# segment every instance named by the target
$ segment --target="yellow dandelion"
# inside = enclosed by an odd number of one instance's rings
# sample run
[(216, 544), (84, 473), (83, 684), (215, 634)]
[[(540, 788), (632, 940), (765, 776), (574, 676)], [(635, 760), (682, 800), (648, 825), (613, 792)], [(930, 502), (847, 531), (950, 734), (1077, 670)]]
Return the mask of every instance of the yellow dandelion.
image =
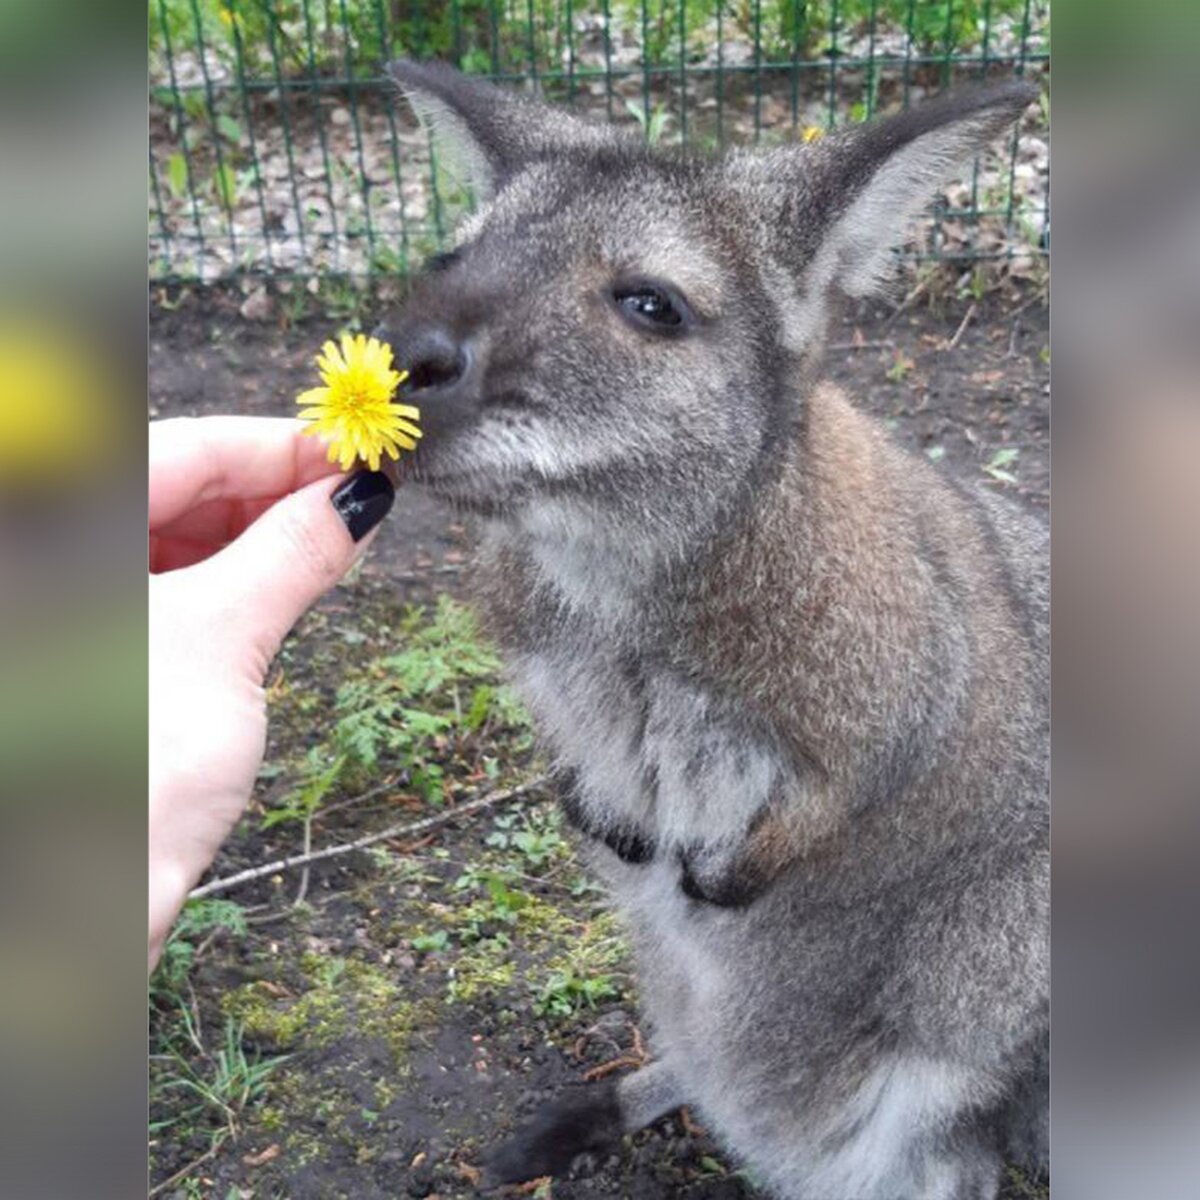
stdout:
[(801, 129), (800, 134), (801, 138), (804, 143), (811, 143), (821, 138), (824, 134), (824, 130), (820, 127), (816, 125), (806, 125)]
[(312, 423), (303, 431), (329, 439), (329, 462), (337, 461), (342, 470), (347, 470), (360, 458), (374, 471), (379, 470), (382, 452), (397, 460), (401, 449), (414, 450), (421, 432), (416, 423), (421, 415), (417, 406), (393, 403), (391, 398), (408, 373), (392, 370), (393, 350), (373, 337), (342, 335), (339, 347), (329, 340), (316, 360), (324, 385), (301, 393), (295, 402), (302, 407), (300, 417)]

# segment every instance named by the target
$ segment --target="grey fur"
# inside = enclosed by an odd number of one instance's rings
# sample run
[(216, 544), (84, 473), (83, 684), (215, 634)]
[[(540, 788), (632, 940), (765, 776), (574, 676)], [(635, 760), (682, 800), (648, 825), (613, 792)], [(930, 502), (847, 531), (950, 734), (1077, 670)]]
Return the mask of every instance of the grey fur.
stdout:
[[(659, 153), (441, 68), (398, 63), (396, 80), (467, 147), (460, 156), (493, 197), (462, 230), (458, 257), (424, 279), (390, 336), (400, 349), (452, 343), (458, 362), (416, 394), (430, 431), (415, 459), (415, 478), (488, 519), (478, 599), (568, 786), (567, 806), (633, 929), (643, 1001), (658, 1058), (647, 1104), (621, 1101), (625, 1126), (681, 1098), (785, 1200), (932, 1200), (992, 1197), (1012, 1143), (1044, 1145), (1047, 1017), (1047, 532), (1002, 499), (954, 483), (903, 452), (816, 373), (832, 302), (875, 287), (906, 221), (943, 177), (1012, 121), (1034, 94), (1022, 83), (982, 89), (805, 146), (712, 160)], [(648, 278), (672, 284), (692, 308), (682, 336), (660, 336), (627, 322), (612, 300), (613, 283)]]

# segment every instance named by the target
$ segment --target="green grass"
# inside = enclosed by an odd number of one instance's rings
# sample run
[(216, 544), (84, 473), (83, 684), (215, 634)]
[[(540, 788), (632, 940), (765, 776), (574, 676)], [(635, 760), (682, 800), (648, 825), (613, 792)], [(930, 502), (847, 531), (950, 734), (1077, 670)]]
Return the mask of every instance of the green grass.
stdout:
[[(402, 620), (397, 633), (402, 649), (346, 671), (337, 688), (332, 711), (319, 730), (320, 738), (300, 760), (285, 767), (295, 785), (264, 812), (263, 828), (293, 822), (307, 828), (325, 803), (335, 796), (365, 789), (383, 777), (395, 777), (399, 786), (435, 808), (443, 805), (447, 789), (465, 764), (488, 775), (483, 749), (494, 737), (503, 735), (508, 752), (524, 753), (531, 741), (529, 718), (509, 690), (499, 683), (500, 663), (494, 652), (480, 640), (474, 616), (467, 607), (442, 596), (430, 618), (423, 609), (412, 609)], [(532, 830), (527, 854), (549, 853)]]

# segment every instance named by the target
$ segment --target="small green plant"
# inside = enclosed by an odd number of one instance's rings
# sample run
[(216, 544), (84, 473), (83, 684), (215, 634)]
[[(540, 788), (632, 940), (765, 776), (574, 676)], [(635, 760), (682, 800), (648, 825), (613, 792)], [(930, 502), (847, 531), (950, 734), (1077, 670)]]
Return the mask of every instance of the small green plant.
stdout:
[(996, 451), (990, 460), (983, 467), (984, 472), (994, 479), (1003, 482), (1013, 484), (1018, 482), (1016, 476), (1007, 469), (1010, 465), (1014, 465), (1019, 455), (1019, 448), (1007, 447)]
[(906, 355), (902, 349), (896, 349), (892, 364), (886, 372), (886, 378), (890, 381), (900, 384), (911, 372), (915, 366), (915, 361)]
[(174, 152), (167, 161), (167, 180), (170, 191), (178, 199), (182, 199), (187, 195), (189, 178), (189, 169), (185, 155), (181, 152)]
[(569, 967), (552, 973), (536, 997), (534, 1008), (538, 1015), (568, 1017), (586, 1008), (594, 1008), (598, 1003), (618, 996), (618, 990), (611, 975), (603, 974), (584, 976)]
[(529, 897), (513, 886), (514, 880), (511, 874), (482, 867), (471, 867), (457, 878), (453, 885), (454, 890), (482, 889), (486, 896), (486, 903), (476, 908), (464, 927), (468, 939), (483, 936), (484, 926), (495, 921), (515, 926), (521, 911), (530, 905)]
[(350, 280), (339, 276), (327, 275), (320, 279), (318, 291), (320, 304), (327, 317), (342, 326), (338, 331), (359, 332), (367, 300), (366, 294)]
[(213, 177), (213, 186), (218, 199), (227, 212), (232, 212), (238, 201), (240, 194), (240, 181), (237, 173), (227, 161), (214, 168)]
[(523, 858), (526, 866), (533, 872), (538, 872), (549, 864), (568, 855), (570, 848), (560, 832), (561, 815), (557, 809), (535, 809), (527, 812), (503, 814), (494, 819), (495, 829), (485, 840), (488, 845), (501, 849), (515, 849)]
[[(425, 609), (411, 609), (400, 623), (405, 645), (399, 652), (376, 659), (348, 676), (337, 690), (332, 718), (320, 744), (310, 749), (299, 771), (298, 785), (265, 813), (264, 828), (288, 821), (301, 823), (307, 832), (315, 815), (332, 793), (367, 786), (384, 772), (394, 775), (427, 803), (438, 808), (445, 802), (448, 762), (469, 760), (485, 732), (516, 733), (509, 746), (519, 751), (531, 737), (528, 718), (507, 689), (494, 683), (501, 667), (493, 650), (480, 640), (474, 616), (468, 608), (442, 596), (431, 617)], [(556, 849), (550, 829), (532, 828), (525, 852), (530, 861), (545, 861)]]
[(322, 747), (314, 747), (309, 751), (306, 761), (306, 769), (299, 787), (289, 793), (281, 803), (266, 810), (262, 819), (261, 826), (264, 830), (292, 821), (303, 824), (310, 821), (324, 800), (336, 785), (346, 763), (346, 755), (336, 755), (330, 760), (323, 752)]
[(247, 928), (243, 907), (233, 900), (206, 898), (186, 902), (167, 940), (151, 983), (152, 990), (171, 995), (182, 988), (193, 966), (197, 949), (204, 938), (219, 930), (225, 930), (235, 935), (245, 935)]
[(411, 939), (411, 944), (414, 949), (422, 953), (439, 952), (446, 950), (450, 943), (449, 933), (445, 930), (439, 930), (434, 933), (415, 937)]
[(408, 253), (403, 246), (395, 246), (384, 244), (375, 247), (371, 259), (371, 270), (380, 274), (402, 277), (407, 276), (410, 266)]
[(645, 107), (625, 98), (626, 109), (637, 121), (648, 144), (657, 145), (662, 142), (672, 119), (671, 115), (664, 105), (658, 103), (648, 115)]
[(238, 121), (226, 113), (219, 113), (216, 118), (216, 126), (222, 137), (236, 147), (240, 145), (243, 135), (242, 127)]

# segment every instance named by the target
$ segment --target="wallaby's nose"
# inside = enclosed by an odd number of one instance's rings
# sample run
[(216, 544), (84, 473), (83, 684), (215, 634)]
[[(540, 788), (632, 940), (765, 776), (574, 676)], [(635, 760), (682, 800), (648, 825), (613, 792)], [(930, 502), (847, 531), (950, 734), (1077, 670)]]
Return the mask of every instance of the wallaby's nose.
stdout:
[(393, 331), (383, 325), (374, 334), (393, 345), (397, 368), (408, 371), (408, 377), (402, 386), (402, 392), (411, 395), (435, 388), (448, 388), (462, 378), (468, 368), (468, 351), (451, 330), (440, 324), (424, 322), (407, 326), (403, 331)]

